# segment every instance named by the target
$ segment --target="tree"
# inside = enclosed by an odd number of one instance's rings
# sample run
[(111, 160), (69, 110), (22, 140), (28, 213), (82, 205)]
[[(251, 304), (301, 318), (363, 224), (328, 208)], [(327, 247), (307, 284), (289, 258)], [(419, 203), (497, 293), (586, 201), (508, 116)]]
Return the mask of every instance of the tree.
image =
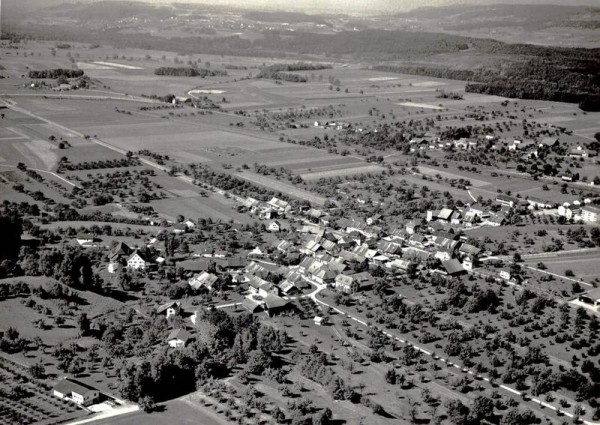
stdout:
[(83, 335), (87, 335), (90, 329), (91, 322), (90, 321), (86, 313), (81, 313), (78, 318), (77, 320), (80, 331)]
[(22, 224), (22, 219), (16, 211), (10, 211), (3, 208), (0, 212), (0, 235), (2, 235), (2, 242), (0, 245), (0, 260), (17, 260), (21, 245), (21, 235), (23, 231)]
[(45, 369), (43, 364), (41, 361), (31, 365), (28, 370), (32, 377), (36, 379), (41, 379), (45, 377)]
[(144, 396), (139, 399), (139, 406), (144, 412), (149, 413), (153, 412), (156, 408), (156, 405), (154, 400), (153, 397), (149, 396)]
[(492, 400), (486, 397), (482, 396), (478, 396), (474, 401), (473, 405), (469, 414), (469, 421), (473, 423), (481, 423), (485, 419), (489, 418), (493, 416), (494, 408), (494, 404)]

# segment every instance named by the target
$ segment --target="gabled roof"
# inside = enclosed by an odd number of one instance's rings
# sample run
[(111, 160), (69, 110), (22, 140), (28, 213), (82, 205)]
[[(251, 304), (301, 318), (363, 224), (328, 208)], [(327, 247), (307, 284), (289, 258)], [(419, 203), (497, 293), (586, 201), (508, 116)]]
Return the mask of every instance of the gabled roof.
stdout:
[(262, 302), (260, 302), (251, 298), (247, 297), (242, 302), (241, 306), (250, 312), (253, 313), (260, 309), (262, 305)]
[(115, 248), (110, 252), (109, 256), (112, 258), (116, 256), (127, 256), (131, 254), (133, 250), (127, 244), (123, 242), (119, 242)]
[(205, 271), (191, 279), (189, 281), (190, 286), (196, 290), (203, 286), (209, 288), (211, 288), (214, 283), (218, 280), (217, 276)]
[(96, 389), (83, 383), (66, 378), (66, 379), (60, 381), (54, 386), (53, 390), (58, 392), (62, 394), (69, 394), (74, 393), (82, 396), (88, 393), (93, 391), (97, 391)]
[(289, 305), (288, 301), (278, 296), (273, 294), (270, 294), (265, 297), (264, 302), (264, 303), (269, 310), (274, 309), (283, 308)]
[(167, 338), (167, 341), (176, 340), (180, 340), (184, 342), (185, 343), (190, 340), (194, 338), (192, 334), (184, 329), (173, 329), (169, 334)]
[(158, 307), (157, 308), (156, 312), (159, 314), (160, 314), (166, 311), (170, 308), (179, 308), (181, 304), (180, 302), (170, 302), (163, 304)]
[(338, 274), (340, 275), (336, 276), (335, 281), (336, 282), (343, 285), (350, 285), (354, 282), (354, 278), (351, 276), (343, 274)]
[(442, 266), (443, 266), (447, 273), (451, 275), (464, 272), (465, 270), (460, 262), (456, 259), (449, 259), (451, 260), (444, 261), (442, 262)]
[(403, 270), (407, 270), (408, 268), (412, 263), (410, 260), (402, 259), (395, 259), (389, 263), (389, 267)]
[(479, 248), (473, 245), (463, 243), (460, 247), (458, 251), (465, 254), (472, 255), (478, 255), (482, 250)]

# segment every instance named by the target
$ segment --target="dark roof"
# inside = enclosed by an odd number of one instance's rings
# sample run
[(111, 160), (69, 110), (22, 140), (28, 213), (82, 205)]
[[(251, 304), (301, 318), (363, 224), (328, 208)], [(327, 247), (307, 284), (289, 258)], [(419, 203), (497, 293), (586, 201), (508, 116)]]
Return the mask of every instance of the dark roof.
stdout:
[(464, 272), (465, 270), (460, 262), (456, 259), (452, 259), (442, 262), (442, 264), (445, 269), (447, 273), (451, 275)]
[(184, 341), (184, 343), (193, 338), (194, 338), (193, 335), (184, 329), (175, 329), (170, 332), (170, 333), (167, 338), (167, 341), (178, 339)]
[(58, 392), (62, 394), (77, 393), (75, 394), (83, 395), (91, 391), (98, 391), (92, 387), (80, 382), (71, 380), (67, 378), (57, 383), (53, 389)]
[(156, 311), (157, 311), (158, 314), (162, 313), (168, 310), (169, 308), (174, 307), (179, 307), (181, 303), (177, 302), (170, 302), (159, 306)]

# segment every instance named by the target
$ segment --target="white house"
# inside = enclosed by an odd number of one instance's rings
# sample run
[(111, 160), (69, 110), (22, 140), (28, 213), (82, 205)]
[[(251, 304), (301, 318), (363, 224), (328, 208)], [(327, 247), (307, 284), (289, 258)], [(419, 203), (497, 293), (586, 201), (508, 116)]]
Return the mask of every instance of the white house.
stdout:
[(140, 253), (136, 249), (132, 254), (127, 261), (127, 267), (131, 269), (138, 270), (143, 270), (147, 268), (151, 265), (151, 259), (148, 258)]
[(589, 223), (599, 223), (600, 221), (599, 216), (600, 218), (600, 208), (592, 206), (586, 206), (582, 208), (581, 213), (581, 217), (582, 221)]
[(179, 302), (170, 302), (159, 306), (156, 310), (157, 314), (165, 314), (167, 319), (174, 316), (179, 314), (181, 311), (181, 303)]
[(196, 290), (201, 289), (199, 288), (204, 287), (211, 291), (214, 284), (217, 282), (218, 278), (217, 276), (207, 272), (203, 270), (203, 272), (189, 280), (188, 282), (191, 287)]
[(280, 227), (280, 223), (276, 220), (271, 222), (268, 224), (267, 229), (269, 232), (279, 232), (281, 228)]
[(170, 347), (174, 348), (178, 348), (185, 347), (188, 342), (195, 338), (189, 332), (184, 329), (176, 329), (171, 331), (167, 338), (167, 343)]
[(72, 401), (80, 405), (89, 406), (98, 400), (100, 395), (99, 391), (82, 383), (66, 378), (58, 383), (53, 389), (53, 395), (59, 398)]
[(90, 234), (81, 234), (77, 235), (77, 242), (82, 246), (90, 245), (93, 244), (94, 240), (95, 240), (94, 235)]

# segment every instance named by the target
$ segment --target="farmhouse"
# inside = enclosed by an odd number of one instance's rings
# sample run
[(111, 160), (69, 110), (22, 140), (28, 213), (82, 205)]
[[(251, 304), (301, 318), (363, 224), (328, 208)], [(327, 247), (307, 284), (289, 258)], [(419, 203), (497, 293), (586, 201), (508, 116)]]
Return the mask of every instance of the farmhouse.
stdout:
[(58, 383), (53, 389), (53, 395), (59, 398), (72, 401), (83, 406), (89, 406), (98, 400), (100, 395), (99, 391), (83, 383), (66, 378)]
[(510, 271), (506, 269), (501, 269), (499, 273), (500, 278), (507, 280), (509, 280), (511, 279), (511, 275)]
[(154, 259), (136, 250), (127, 260), (127, 267), (131, 269), (138, 270), (144, 270), (148, 268), (154, 264)]
[(495, 200), (497, 204), (511, 208), (514, 208), (518, 203), (518, 199), (507, 195), (502, 194), (498, 194)]
[(455, 276), (463, 274), (467, 273), (466, 272), (461, 263), (456, 259), (450, 259), (446, 261), (442, 261), (442, 265), (444, 269), (445, 273), (451, 276)]
[(275, 221), (270, 222), (268, 226), (267, 225), (267, 230), (270, 232), (279, 232), (281, 228), (279, 221), (275, 220)]
[(427, 222), (432, 221), (439, 220), (441, 221), (450, 222), (452, 218), (454, 211), (454, 210), (447, 208), (442, 208), (441, 210), (431, 211), (427, 211)]
[(600, 306), (600, 288), (595, 288), (583, 294), (582, 294), (578, 297), (579, 301), (589, 304), (590, 304), (596, 307)]
[(213, 287), (218, 280), (218, 276), (204, 271), (188, 281), (189, 285), (195, 290), (197, 290), (203, 287), (211, 291)]
[(341, 274), (336, 277), (334, 282), (334, 286), (337, 290), (348, 294), (352, 294), (364, 291), (371, 288), (373, 284), (373, 280), (371, 275), (367, 272), (363, 272), (352, 275), (345, 275)]
[(187, 343), (194, 339), (193, 335), (184, 329), (173, 329), (167, 337), (167, 343), (170, 347), (177, 348), (186, 347)]
[(526, 199), (528, 203), (531, 208), (535, 208), (546, 209), (556, 208), (557, 204), (553, 202), (534, 197), (530, 197)]
[(181, 223), (179, 223), (173, 226), (172, 232), (176, 234), (182, 234), (186, 232), (188, 228), (185, 224)]
[(290, 211), (292, 209), (291, 208), (288, 202), (282, 200), (275, 197), (274, 197), (266, 204), (268, 205), (276, 211), (281, 214), (283, 214)]
[(84, 246), (91, 245), (95, 241), (95, 237), (91, 234), (85, 233), (86, 234), (81, 234), (77, 235), (77, 241), (79, 245)]
[(585, 158), (592, 157), (597, 155), (597, 151), (587, 150), (581, 146), (579, 146), (575, 149), (572, 149), (569, 154), (569, 157), (574, 158)]
[(178, 315), (181, 311), (181, 303), (179, 302), (170, 302), (161, 305), (156, 309), (156, 313), (159, 315), (165, 315), (167, 319), (174, 316)]
[(410, 260), (402, 259), (397, 258), (399, 259), (395, 259), (392, 261), (387, 263), (386, 266), (387, 267), (395, 271), (406, 271), (411, 267), (412, 263)]

